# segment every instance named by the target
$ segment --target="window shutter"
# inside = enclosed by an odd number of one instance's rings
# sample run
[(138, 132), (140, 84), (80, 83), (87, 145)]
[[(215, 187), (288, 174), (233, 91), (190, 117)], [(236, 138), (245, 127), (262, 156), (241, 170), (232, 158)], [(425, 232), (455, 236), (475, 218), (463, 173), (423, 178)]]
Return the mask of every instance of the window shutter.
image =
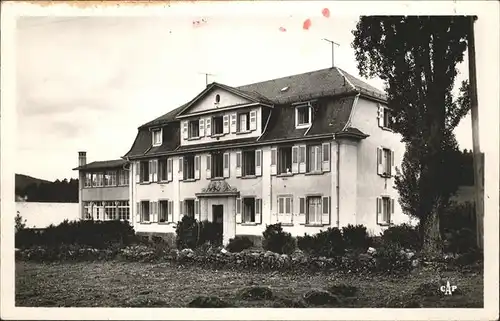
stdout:
[(255, 200), (255, 223), (260, 224), (262, 223), (262, 200), (257, 198)]
[(381, 147), (377, 147), (377, 174), (379, 175), (383, 175), (384, 171), (383, 164), (383, 150)]
[(390, 221), (389, 223), (393, 224), (394, 209), (395, 205), (395, 199), (391, 199), (391, 210)]
[(326, 172), (330, 171), (330, 143), (323, 143), (322, 146), (322, 169), (325, 173)]
[(236, 154), (236, 177), (241, 177), (242, 173), (242, 153), (241, 151), (237, 151)]
[(173, 179), (173, 160), (174, 159), (171, 158), (167, 159), (167, 179), (168, 181), (172, 181)]
[(135, 171), (136, 183), (139, 183), (140, 181), (140, 162), (136, 162), (135, 165)]
[(395, 151), (391, 150), (391, 174), (390, 172), (391, 177), (396, 175), (395, 169), (395, 165), (394, 152)]
[(237, 115), (236, 113), (232, 113), (231, 116), (231, 123), (230, 127), (231, 129), (231, 133), (236, 133), (237, 131)]
[(236, 201), (236, 223), (240, 223), (242, 222), (241, 207), (241, 198), (237, 198)]
[(292, 173), (298, 173), (299, 171), (299, 165), (298, 158), (299, 150), (298, 146), (293, 146), (292, 149)]
[(384, 108), (380, 105), (379, 104), (378, 109), (377, 115), (378, 123), (379, 127), (384, 127)]
[(223, 118), (223, 133), (225, 134), (229, 133), (229, 115), (224, 115)]
[(158, 222), (159, 220), (159, 214), (158, 216), (159, 212), (159, 203), (158, 201), (154, 201), (153, 204), (153, 209), (154, 213), (153, 218), (153, 222)]
[(194, 204), (195, 218), (199, 221), (201, 221), (201, 217), (199, 209), (199, 201), (197, 198), (194, 202)]
[(153, 202), (151, 201), (149, 201), (149, 218), (148, 222), (152, 222), (153, 220)]
[(271, 148), (271, 175), (276, 175), (277, 171), (277, 149), (275, 148)]
[(194, 172), (195, 178), (196, 179), (200, 179), (200, 156), (198, 155), (194, 157), (194, 162), (195, 162), (194, 166), (195, 174)]
[(306, 147), (305, 145), (301, 145), (300, 147), (299, 145), (299, 173), (305, 173), (306, 171)]
[(211, 178), (211, 156), (210, 154), (206, 156), (206, 178), (209, 179)]
[(202, 118), (203, 119), (199, 119), (199, 136), (202, 137), (203, 137), (205, 132), (204, 129), (204, 119)]
[(250, 111), (250, 130), (256, 130), (257, 128), (257, 123), (256, 116), (257, 118), (257, 113), (254, 109), (254, 111)]
[(262, 174), (262, 150), (256, 150), (255, 153), (255, 175), (257, 176), (261, 176)]
[(230, 175), (230, 154), (228, 153), (224, 153), (223, 156), (223, 174), (224, 178), (228, 178)]
[(207, 136), (211, 136), (211, 118), (206, 118), (205, 121), (205, 135)]
[(183, 121), (182, 123), (183, 133), (183, 137), (184, 139), (188, 139), (189, 135), (188, 137), (188, 123), (187, 121)]
[(297, 216), (297, 222), (300, 224), (305, 224), (306, 222), (306, 214), (305, 203), (306, 205), (305, 199), (304, 197), (300, 197), (299, 200), (299, 212)]
[(179, 201), (179, 220), (181, 220), (184, 213), (184, 203), (183, 201)]
[(154, 161), (153, 159), (153, 170), (154, 168), (153, 175), (153, 181), (156, 182), (158, 181), (158, 175), (159, 177), (158, 172), (159, 172), (158, 161), (156, 158)]
[(179, 168), (178, 173), (179, 171), (179, 180), (183, 180), (183, 157), (179, 157), (179, 165), (178, 163)]
[(286, 197), (285, 200), (285, 222), (288, 223), (292, 223), (293, 203), (293, 198), (291, 197)]
[(376, 197), (376, 218), (377, 224), (379, 224), (383, 223), (382, 210), (382, 199), (378, 197), (377, 199)]
[(330, 225), (330, 197), (323, 197), (322, 200), (322, 225)]
[(149, 164), (149, 182), (152, 182), (153, 180), (153, 160), (150, 160), (148, 164)]
[(136, 223), (140, 223), (141, 221), (141, 204), (140, 202), (136, 202)]

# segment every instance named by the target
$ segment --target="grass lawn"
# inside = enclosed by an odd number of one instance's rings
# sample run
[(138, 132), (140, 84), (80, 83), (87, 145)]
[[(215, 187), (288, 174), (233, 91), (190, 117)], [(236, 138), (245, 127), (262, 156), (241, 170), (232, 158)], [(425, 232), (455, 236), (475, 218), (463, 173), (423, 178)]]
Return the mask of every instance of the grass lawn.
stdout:
[[(234, 307), (273, 307), (281, 299), (297, 299), (311, 289), (324, 289), (332, 285), (342, 283), (358, 287), (358, 294), (353, 298), (342, 298), (339, 307), (408, 307), (409, 302), (418, 302), (419, 307), (483, 307), (483, 273), (438, 272), (431, 270), (420, 270), (407, 277), (367, 277), (330, 274), (313, 274), (299, 275), (272, 273), (222, 271), (208, 270), (196, 267), (180, 267), (169, 264), (129, 263), (115, 261), (111, 262), (62, 263), (44, 264), (29, 262), (16, 262), (16, 306), (31, 307), (133, 307), (141, 306), (174, 307), (185, 307), (198, 295), (213, 295), (231, 303)], [(450, 296), (435, 294), (419, 295), (416, 300), (412, 295), (421, 284), (435, 281), (440, 278), (450, 281), (451, 285), (457, 285), (460, 292)], [(268, 286), (277, 298), (272, 300), (246, 301), (239, 298), (238, 292), (248, 286)]]

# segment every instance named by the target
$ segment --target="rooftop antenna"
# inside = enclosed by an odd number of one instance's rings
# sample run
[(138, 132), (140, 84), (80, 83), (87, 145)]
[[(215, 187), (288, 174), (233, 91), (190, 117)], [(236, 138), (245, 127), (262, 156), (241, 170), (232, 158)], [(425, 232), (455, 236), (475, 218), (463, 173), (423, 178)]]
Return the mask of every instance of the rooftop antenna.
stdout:
[(204, 74), (205, 76), (206, 86), (208, 86), (208, 76), (216, 76), (215, 74), (207, 73), (200, 72), (199, 74)]
[(324, 38), (322, 40), (326, 41), (330, 43), (331, 43), (332, 57), (332, 69), (335, 66), (334, 61), (334, 51), (335, 45), (340, 46), (339, 44), (331, 40)]

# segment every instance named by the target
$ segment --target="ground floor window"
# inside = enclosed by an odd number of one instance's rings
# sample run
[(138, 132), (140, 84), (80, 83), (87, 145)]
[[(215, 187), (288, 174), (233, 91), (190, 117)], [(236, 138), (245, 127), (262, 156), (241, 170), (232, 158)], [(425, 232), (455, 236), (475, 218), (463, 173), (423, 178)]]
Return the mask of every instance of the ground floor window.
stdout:
[(141, 209), (141, 222), (150, 222), (150, 202), (148, 201), (142, 201), (140, 207), (141, 205), (140, 211)]
[(104, 207), (105, 215), (104, 219), (107, 220), (116, 220), (117, 218), (117, 210), (116, 205), (118, 205), (114, 202), (109, 202), (109, 201), (104, 203)]
[(184, 215), (195, 218), (195, 201), (192, 199), (188, 199), (184, 201)]
[(253, 198), (243, 198), (243, 214), (242, 219), (243, 217), (243, 223), (254, 223), (255, 221), (255, 198), (251, 197)]
[(389, 224), (392, 222), (394, 211), (394, 199), (392, 199), (388, 196), (384, 196), (384, 197), (377, 198), (377, 220), (379, 224)]
[(83, 202), (83, 219), (88, 220), (92, 219), (93, 218), (92, 213), (92, 207), (91, 202)]
[(322, 210), (321, 197), (319, 196), (314, 196), (310, 197), (307, 197), (306, 202), (307, 202), (306, 223), (309, 224), (321, 224)]
[(118, 219), (121, 220), (129, 221), (130, 219), (130, 212), (129, 201), (119, 201), (117, 206), (118, 214)]

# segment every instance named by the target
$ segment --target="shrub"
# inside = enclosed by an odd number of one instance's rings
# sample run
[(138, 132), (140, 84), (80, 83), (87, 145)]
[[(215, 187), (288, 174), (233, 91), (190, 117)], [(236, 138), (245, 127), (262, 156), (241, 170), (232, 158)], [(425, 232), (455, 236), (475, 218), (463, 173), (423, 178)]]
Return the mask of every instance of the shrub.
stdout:
[(345, 253), (345, 249), (344, 242), (341, 231), (336, 227), (334, 228), (329, 228), (316, 234), (312, 236), (305, 234), (304, 237), (299, 237), (298, 240), (299, 248), (305, 252), (315, 256), (322, 256), (326, 257), (333, 258), (341, 256)]
[(176, 230), (176, 245), (178, 249), (190, 248), (193, 249), (197, 247), (200, 243), (199, 236), (199, 225), (196, 220), (192, 217), (187, 216), (183, 216), (180, 222), (177, 223)]
[(289, 232), (284, 232), (282, 227), (280, 223), (271, 225), (267, 225), (266, 229), (263, 233), (263, 240), (262, 245), (265, 250), (271, 251), (276, 253), (285, 254), (289, 254), (293, 253), (296, 247), (295, 240)]
[(421, 245), (421, 241), (418, 229), (408, 224), (402, 224), (400, 225), (392, 226), (385, 230), (381, 236), (384, 243), (388, 243), (397, 245), (404, 248), (412, 249), (416, 250), (420, 249)]
[(393, 243), (389, 243), (379, 248), (375, 254), (376, 262), (375, 270), (379, 272), (399, 274), (404, 274), (410, 272), (412, 268), (412, 261), (407, 255), (404, 249), (400, 245)]
[(237, 236), (234, 238), (229, 240), (229, 242), (226, 248), (229, 252), (240, 252), (253, 246), (253, 242), (247, 237), (243, 236)]
[(26, 228), (26, 219), (23, 219), (18, 210), (17, 213), (15, 217), (15, 230), (16, 234), (17, 232), (22, 230)]
[(357, 225), (355, 226), (350, 224), (347, 226), (342, 228), (342, 232), (344, 243), (346, 248), (353, 249), (366, 250), (370, 245), (370, 238), (368, 234), (365, 226), (361, 225)]
[(475, 227), (476, 225), (474, 211), (474, 205), (469, 203), (463, 203), (459, 204), (453, 203), (440, 215), (440, 227), (444, 243), (444, 249), (446, 252), (461, 253), (466, 253), (477, 249), (476, 238), (476, 231)]
[(222, 223), (210, 222), (206, 220), (198, 223), (202, 226), (200, 226), (200, 237), (199, 244), (207, 243), (207, 242), (213, 245), (217, 246), (222, 244), (223, 234), (223, 227)]
[(34, 246), (39, 246), (56, 247), (62, 244), (74, 244), (83, 245), (96, 248), (105, 248), (116, 243), (127, 245), (136, 241), (135, 233), (132, 227), (128, 222), (116, 221), (94, 221), (90, 220), (68, 221), (67, 220), (56, 226), (52, 225), (42, 231), (37, 231), (29, 229), (20, 230), (16, 235), (16, 248), (24, 248)]

